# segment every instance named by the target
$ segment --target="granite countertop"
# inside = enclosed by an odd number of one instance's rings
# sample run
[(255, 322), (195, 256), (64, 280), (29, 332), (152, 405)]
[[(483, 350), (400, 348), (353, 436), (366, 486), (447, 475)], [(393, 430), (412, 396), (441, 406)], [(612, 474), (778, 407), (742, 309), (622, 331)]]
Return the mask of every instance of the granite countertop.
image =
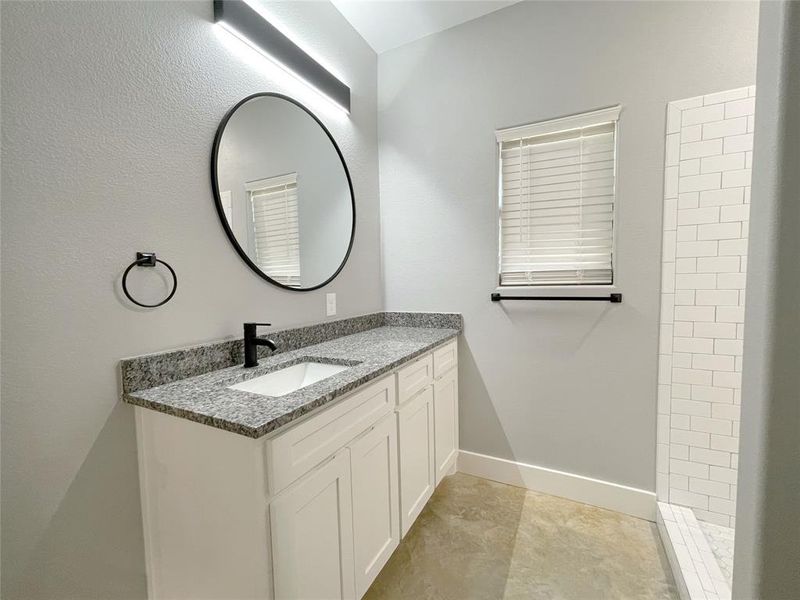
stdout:
[[(253, 438), (259, 438), (375, 379), (408, 361), (457, 336), (461, 330), (453, 328), (383, 326), (261, 359), (258, 367), (246, 369), (241, 366), (230, 367), (146, 389), (125, 392), (122, 399), (126, 402), (198, 422)], [(227, 387), (303, 361), (314, 361), (353, 366), (344, 371), (283, 396), (269, 397), (244, 391), (234, 390)]]

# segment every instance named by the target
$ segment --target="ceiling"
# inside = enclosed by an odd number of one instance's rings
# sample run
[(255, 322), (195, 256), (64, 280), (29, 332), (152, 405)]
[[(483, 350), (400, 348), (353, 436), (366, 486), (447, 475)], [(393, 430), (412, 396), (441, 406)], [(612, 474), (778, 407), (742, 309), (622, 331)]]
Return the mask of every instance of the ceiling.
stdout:
[(336, 7), (377, 53), (392, 49), (514, 4), (520, 0), (331, 0)]

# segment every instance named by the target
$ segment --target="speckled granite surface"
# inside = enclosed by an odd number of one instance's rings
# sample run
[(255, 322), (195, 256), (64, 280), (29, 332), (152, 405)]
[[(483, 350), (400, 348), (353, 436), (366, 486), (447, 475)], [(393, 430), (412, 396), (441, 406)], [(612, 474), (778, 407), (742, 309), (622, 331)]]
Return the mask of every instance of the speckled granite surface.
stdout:
[[(123, 393), (129, 393), (154, 387), (243, 363), (243, 341), (238, 338), (124, 359), (120, 363), (122, 386)], [(379, 312), (348, 318), (332, 320), (312, 325), (282, 329), (262, 329), (263, 336), (272, 339), (278, 347), (274, 354), (263, 346), (258, 349), (259, 358), (291, 351), (330, 340), (388, 325), (394, 326), (463, 329), (462, 315), (458, 313), (387, 312)]]
[(408, 312), (382, 312), (384, 320), (382, 324), (389, 326), (412, 327), (449, 328), (461, 330), (463, 327), (463, 316), (459, 313)]
[[(260, 366), (247, 370), (239, 365), (220, 368), (204, 374), (145, 389), (123, 391), (123, 401), (149, 408), (254, 438), (260, 437), (390, 371), (396, 367), (457, 336), (461, 332), (460, 315), (454, 320), (451, 314), (449, 319), (425, 321), (434, 324), (440, 322), (458, 327), (404, 326), (380, 326), (260, 359)], [(306, 360), (338, 364), (353, 365), (348, 369), (282, 397), (269, 397), (227, 388), (232, 385)], [(206, 356), (215, 364), (225, 360), (225, 350), (198, 353), (196, 349), (186, 349), (182, 353), (195, 352), (194, 361)], [(381, 322), (385, 322), (385, 313), (378, 313)], [(157, 365), (160, 369), (164, 365), (162, 359)], [(277, 342), (277, 334), (269, 336)], [(150, 355), (150, 359), (165, 355)]]

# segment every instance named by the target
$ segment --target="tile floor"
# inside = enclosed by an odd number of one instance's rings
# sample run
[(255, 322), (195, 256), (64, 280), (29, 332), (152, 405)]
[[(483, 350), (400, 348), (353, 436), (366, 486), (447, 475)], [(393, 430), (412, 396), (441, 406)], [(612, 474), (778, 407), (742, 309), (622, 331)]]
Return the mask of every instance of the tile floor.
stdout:
[(730, 580), (722, 571), (717, 558), (708, 542), (700, 521), (696, 519), (692, 509), (677, 505), (658, 502), (657, 522), (665, 545), (668, 558), (672, 565), (672, 572), (676, 574), (679, 594), (683, 600), (731, 600)]
[(458, 473), (443, 481), (427, 506), (366, 595), (369, 600), (567, 599), (582, 600), (620, 599), (676, 599), (677, 593), (656, 526), (652, 523), (610, 511)]
[(704, 534), (722, 572), (726, 579), (729, 586), (732, 586), (733, 559), (734, 545), (734, 529), (729, 527), (722, 526), (709, 522), (698, 520), (700, 527)]

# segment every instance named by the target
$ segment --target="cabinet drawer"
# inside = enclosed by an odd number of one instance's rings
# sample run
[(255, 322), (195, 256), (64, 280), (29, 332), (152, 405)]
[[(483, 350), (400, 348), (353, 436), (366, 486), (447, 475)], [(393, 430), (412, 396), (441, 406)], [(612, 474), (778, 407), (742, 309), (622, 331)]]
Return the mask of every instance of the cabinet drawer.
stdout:
[(457, 365), (457, 341), (453, 340), (441, 348), (434, 350), (433, 354), (434, 374), (434, 378), (438, 379), (451, 369)]
[(395, 387), (394, 376), (390, 375), (360, 390), (337, 404), (326, 409), (265, 443), (268, 489), (272, 496), (330, 456), (393, 409), (395, 405)]
[(412, 363), (400, 369), (397, 374), (397, 403), (401, 404), (412, 397), (423, 389), (433, 381), (433, 359), (432, 354), (427, 354)]

